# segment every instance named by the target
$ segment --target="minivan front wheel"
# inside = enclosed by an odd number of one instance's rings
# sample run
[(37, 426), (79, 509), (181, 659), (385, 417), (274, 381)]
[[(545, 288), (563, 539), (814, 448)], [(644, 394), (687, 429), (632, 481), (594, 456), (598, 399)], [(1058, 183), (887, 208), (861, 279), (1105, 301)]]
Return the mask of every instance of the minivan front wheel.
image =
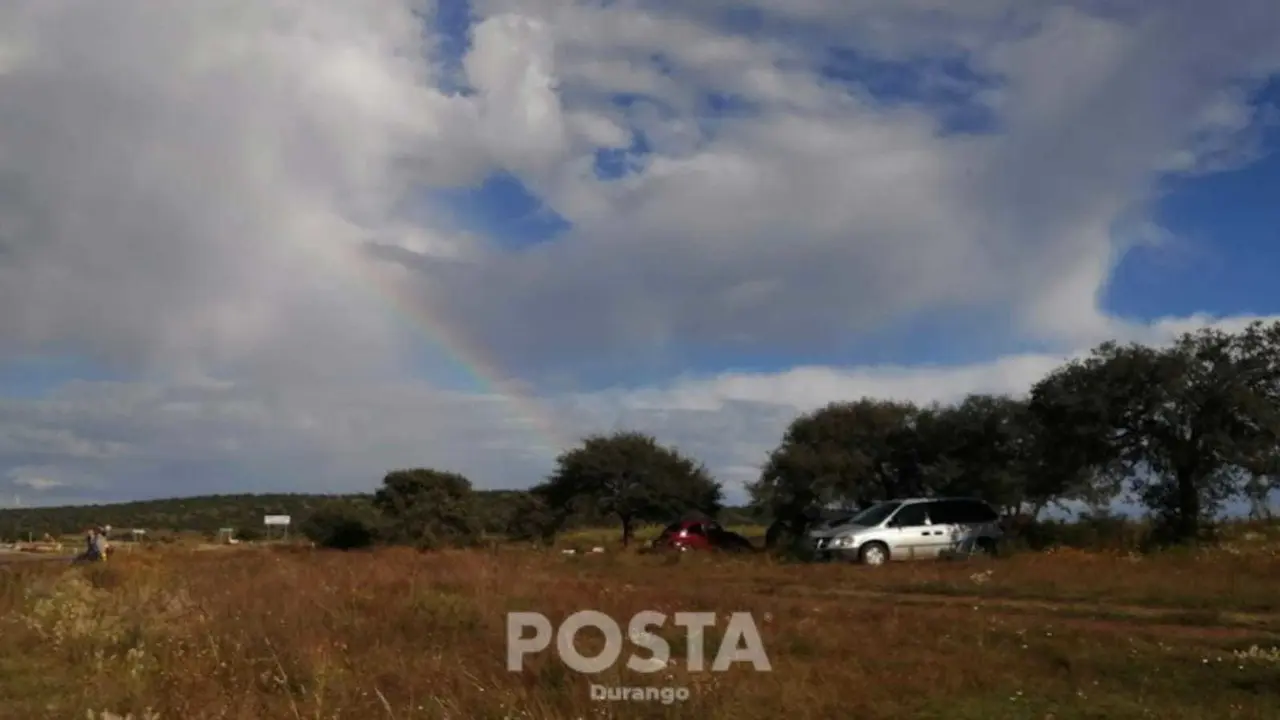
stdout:
[(883, 543), (875, 542), (870, 542), (861, 547), (859, 553), (859, 559), (862, 564), (876, 566), (885, 564), (889, 558), (889, 552), (887, 547)]

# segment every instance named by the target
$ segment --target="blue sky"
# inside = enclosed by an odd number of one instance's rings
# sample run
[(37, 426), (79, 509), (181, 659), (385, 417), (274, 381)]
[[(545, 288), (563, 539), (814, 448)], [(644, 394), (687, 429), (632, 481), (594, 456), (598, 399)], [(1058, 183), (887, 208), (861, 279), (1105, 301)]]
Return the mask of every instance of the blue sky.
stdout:
[[(1167, 188), (1154, 211), (1155, 221), (1172, 236), (1167, 246), (1136, 248), (1117, 267), (1105, 300), (1109, 310), (1141, 319), (1206, 312), (1217, 315), (1274, 313), (1280, 304), (1280, 289), (1274, 278), (1280, 264), (1280, 151), (1280, 123), (1265, 129), (1258, 161), (1230, 172), (1167, 181)], [(1272, 82), (1254, 96), (1256, 103), (1280, 108), (1280, 82)]]
[(0, 364), (0, 396), (13, 398), (32, 399), (43, 397), (65, 383), (74, 380), (98, 381), (122, 379), (119, 375), (111, 373), (95, 362), (73, 355), (36, 355), (26, 358), (10, 359)]
[[(1280, 51), (1280, 8), (1251, 0), (1252, 22), (1234, 22), (1204, 5), (1004, 0), (925, 12), (908, 3), (745, 0), (741, 3), (444, 1), (426, 22), (411, 0), (267, 0), (286, 22), (265, 27), (250, 13), (195, 21), (192, 6), (120, 0), (107, 11), (87, 2), (32, 25), (0, 12), (0, 63), (27, 54), (48, 61), (0, 67), (0, 443), (0, 496), (53, 487), (43, 498), (158, 496), (214, 488), (359, 488), (388, 465), (429, 464), (465, 472), (481, 487), (522, 487), (541, 475), (554, 455), (547, 437), (634, 426), (698, 454), (738, 493), (791, 417), (828, 401), (875, 395), (930, 403), (978, 392), (1021, 392), (1065, 356), (1111, 338), (1151, 340), (1209, 317), (1280, 316), (1272, 269), (1280, 266)], [(523, 385), (497, 388), (475, 356)], [(1130, 246), (1134, 227), (1161, 241)], [(1175, 159), (1197, 173), (1162, 172)], [(216, 54), (230, 37), (243, 52)], [(454, 337), (476, 349), (461, 358)]]

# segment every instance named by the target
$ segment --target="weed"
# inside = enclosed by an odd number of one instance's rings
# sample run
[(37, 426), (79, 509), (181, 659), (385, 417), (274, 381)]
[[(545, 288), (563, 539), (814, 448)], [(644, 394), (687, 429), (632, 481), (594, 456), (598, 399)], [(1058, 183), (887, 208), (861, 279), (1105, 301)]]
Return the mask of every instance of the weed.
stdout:
[[(603, 555), (576, 556), (506, 547), (432, 553), (390, 548), (360, 553), (258, 550), (199, 552), (170, 549), (137, 552), (96, 568), (44, 567), (0, 572), (0, 718), (266, 719), (277, 718), (707, 718), (1028, 718), (1264, 718), (1280, 703), (1280, 640), (1266, 628), (1279, 628), (1280, 560), (1264, 552), (1153, 554), (1057, 552), (981, 562), (925, 563), (869, 568), (697, 553), (650, 555), (617, 552), (616, 545)], [(722, 623), (703, 632), (703, 656), (709, 666), (720, 644), (727, 613), (747, 610), (755, 619), (774, 671), (759, 674), (745, 664), (720, 673), (690, 671), (686, 630), (669, 623), (656, 631), (672, 648), (668, 666), (643, 674), (624, 667), (627, 656), (649, 654), (628, 643), (617, 666), (590, 678), (571, 671), (550, 650), (528, 656), (521, 672), (506, 670), (505, 615), (511, 610), (541, 611), (556, 623), (583, 608), (603, 611), (623, 624), (638, 611), (716, 611)], [(592, 701), (588, 685), (686, 688), (689, 699), (671, 704)], [(600, 649), (604, 638), (583, 631), (576, 645), (585, 654)], [(1244, 608), (1261, 614), (1244, 623), (1236, 616)]]

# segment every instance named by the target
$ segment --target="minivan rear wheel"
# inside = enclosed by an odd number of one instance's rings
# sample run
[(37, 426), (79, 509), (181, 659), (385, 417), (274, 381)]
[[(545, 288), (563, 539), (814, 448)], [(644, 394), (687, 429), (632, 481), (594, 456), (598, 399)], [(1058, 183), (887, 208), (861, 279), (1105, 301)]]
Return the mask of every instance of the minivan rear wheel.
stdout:
[(879, 542), (869, 542), (862, 546), (859, 551), (859, 559), (862, 564), (876, 566), (885, 564), (889, 559), (889, 552), (887, 546)]

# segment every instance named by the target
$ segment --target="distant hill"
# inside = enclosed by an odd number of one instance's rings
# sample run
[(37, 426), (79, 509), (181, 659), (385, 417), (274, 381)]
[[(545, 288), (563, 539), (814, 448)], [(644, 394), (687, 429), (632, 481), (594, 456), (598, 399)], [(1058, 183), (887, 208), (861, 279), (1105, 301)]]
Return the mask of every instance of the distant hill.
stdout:
[[(109, 525), (118, 529), (142, 528), (151, 532), (196, 532), (212, 534), (223, 528), (233, 528), (246, 534), (260, 533), (263, 528), (263, 516), (270, 514), (291, 515), (295, 526), (317, 507), (328, 501), (343, 499), (355, 502), (369, 502), (372, 494), (327, 495), (298, 493), (294, 494), (249, 494), (197, 496), (96, 505), (0, 509), (0, 541), (24, 540), (30, 535), (37, 538), (47, 533), (54, 536), (78, 533), (93, 525)], [(495, 491), (477, 491), (483, 523), (488, 532), (503, 532), (513, 503), (524, 491), (499, 490)], [(726, 508), (719, 518), (726, 524), (745, 524), (753, 521), (749, 512), (741, 508)], [(613, 522), (606, 520), (585, 520), (577, 525), (612, 526)]]
[(0, 538), (7, 540), (27, 538), (28, 533), (38, 537), (46, 533), (54, 535), (77, 533), (93, 525), (109, 525), (116, 529), (143, 528), (151, 532), (162, 531), (215, 533), (221, 528), (234, 528), (238, 530), (261, 530), (265, 514), (291, 515), (296, 523), (320, 504), (333, 499), (368, 500), (369, 495), (279, 494), (238, 494), (198, 496), (95, 505), (0, 509)]

